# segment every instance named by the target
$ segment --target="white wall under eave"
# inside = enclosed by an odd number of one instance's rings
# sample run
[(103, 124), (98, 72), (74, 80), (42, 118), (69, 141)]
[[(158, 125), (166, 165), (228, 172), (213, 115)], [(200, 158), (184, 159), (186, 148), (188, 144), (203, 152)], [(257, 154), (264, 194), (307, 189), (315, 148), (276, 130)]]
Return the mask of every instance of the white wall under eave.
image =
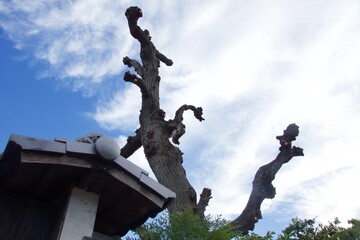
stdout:
[(99, 198), (98, 194), (91, 193), (78, 188), (74, 187), (71, 192), (67, 209), (64, 221), (59, 240), (82, 240), (84, 236), (91, 237), (93, 232)]

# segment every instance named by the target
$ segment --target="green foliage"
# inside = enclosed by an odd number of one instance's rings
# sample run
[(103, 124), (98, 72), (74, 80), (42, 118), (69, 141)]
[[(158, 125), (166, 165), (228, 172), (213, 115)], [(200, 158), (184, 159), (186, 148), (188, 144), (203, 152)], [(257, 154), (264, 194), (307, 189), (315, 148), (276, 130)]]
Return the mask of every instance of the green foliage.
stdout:
[(348, 221), (351, 226), (348, 228), (341, 227), (340, 222), (337, 218), (326, 225), (320, 224), (316, 224), (315, 219), (308, 219), (302, 220), (298, 218), (294, 218), (287, 228), (283, 230), (281, 234), (276, 237), (274, 232), (268, 232), (264, 237), (253, 233), (243, 236), (238, 232), (230, 231), (231, 226), (228, 221), (218, 216), (214, 218), (207, 216), (204, 220), (191, 212), (183, 212), (169, 216), (165, 214), (158, 217), (151, 222), (139, 227), (135, 232), (138, 237), (134, 238), (127, 238), (127, 240), (214, 240), (276, 240), (360, 240), (360, 220), (354, 219)]
[(315, 226), (315, 219), (307, 219), (303, 220), (296, 218), (294, 218), (289, 226), (283, 230), (282, 234), (278, 236), (278, 240), (360, 240), (360, 221), (355, 219), (348, 221), (351, 227), (347, 228), (341, 227), (340, 224), (341, 223), (338, 218), (335, 218), (333, 222), (329, 222), (328, 225), (319, 224), (318, 226)]
[(170, 216), (166, 215), (163, 215), (144, 225), (135, 230), (135, 233), (140, 237), (137, 239), (146, 240), (195, 240), (219, 240), (238, 239), (234, 236), (239, 235), (237, 232), (229, 232), (230, 227), (229, 222), (219, 217), (213, 219), (209, 216), (203, 219), (189, 211), (177, 213)]
[(314, 240), (315, 238), (315, 227), (314, 229), (315, 220), (313, 219), (308, 219), (302, 220), (297, 218), (293, 218), (295, 219), (292, 219), (292, 224), (291, 224), (283, 230), (283, 234), (279, 236), (279, 240), (297, 239), (302, 240)]
[(353, 239), (360, 240), (360, 220), (358, 219), (351, 219), (353, 220), (349, 220), (348, 223), (351, 224), (351, 227), (342, 231), (337, 232), (339, 233), (334, 234), (334, 238), (331, 239), (351, 240), (355, 240)]

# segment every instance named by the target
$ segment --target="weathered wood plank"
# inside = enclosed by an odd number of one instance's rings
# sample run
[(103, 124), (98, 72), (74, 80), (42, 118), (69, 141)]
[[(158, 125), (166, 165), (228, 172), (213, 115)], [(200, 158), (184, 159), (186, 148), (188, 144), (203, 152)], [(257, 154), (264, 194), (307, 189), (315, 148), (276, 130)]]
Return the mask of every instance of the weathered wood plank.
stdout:
[(75, 156), (71, 156), (58, 154), (47, 154), (45, 155), (41, 152), (36, 152), (26, 151), (21, 153), (21, 162), (24, 163), (30, 163), (51, 164), (64, 165), (76, 167), (89, 168), (101, 168), (101, 162), (94, 160), (95, 159), (89, 157), (85, 158), (80, 158)]
[(55, 218), (57, 210), (56, 206), (48, 203), (37, 201), (18, 195), (10, 195), (7, 193), (3, 193), (0, 198), (0, 239), (13, 240), (48, 240), (50, 236)]
[(18, 230), (26, 210), (26, 204), (19, 204), (21, 203), (19, 199), (15, 197), (11, 196), (4, 192), (1, 192), (0, 197), (0, 239), (6, 239), (11, 240), (15, 239)]
[(44, 174), (47, 170), (47, 166), (43, 165), (44, 166), (28, 165), (24, 164), (26, 165), (19, 165), (15, 168), (13, 169), (12, 173), (8, 178), (3, 180), (2, 187), (2, 188), (6, 190), (9, 189), (15, 193), (20, 193), (24, 195), (26, 195), (31, 194), (36, 186), (37, 186), (39, 179), (41, 179)]
[(57, 211), (54, 205), (47, 204), (43, 202), (33, 201), (28, 201), (28, 206), (25, 214), (16, 236), (16, 240), (49, 240), (52, 230), (56, 215)]

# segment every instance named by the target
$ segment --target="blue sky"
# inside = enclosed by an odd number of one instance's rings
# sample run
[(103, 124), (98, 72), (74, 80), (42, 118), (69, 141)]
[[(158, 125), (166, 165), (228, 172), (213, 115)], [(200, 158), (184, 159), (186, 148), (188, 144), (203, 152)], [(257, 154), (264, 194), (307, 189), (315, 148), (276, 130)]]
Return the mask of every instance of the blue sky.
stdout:
[[(168, 118), (172, 118), (178, 107), (185, 103), (203, 107), (205, 121), (200, 123), (187, 113), (185, 117), (187, 133), (180, 140), (180, 147), (184, 153), (184, 164), (191, 182), (199, 193), (203, 187), (213, 188), (213, 196), (207, 212), (231, 219), (241, 212), (246, 203), (254, 174), (259, 167), (274, 159), (278, 151), (278, 144), (274, 136), (281, 134), (288, 124), (295, 122), (300, 126), (300, 135), (294, 145), (304, 148), (305, 157), (295, 159), (281, 169), (274, 182), (277, 192), (275, 199), (264, 202), (262, 211), (265, 219), (260, 221), (255, 230), (280, 228), (286, 225), (292, 217), (315, 218), (321, 222), (331, 221), (335, 216), (346, 222), (348, 218), (360, 217), (360, 194), (352, 188), (360, 181), (360, 159), (356, 152), (359, 148), (360, 120), (359, 98), (360, 92), (360, 4), (358, 0), (272, 1), (195, 1), (191, 0), (158, 2), (154, 0), (143, 1), (19, 1), (13, 0), (0, 2), (1, 117), (0, 147), (3, 151), (11, 133), (47, 139), (58, 137), (73, 139), (93, 131), (101, 132), (114, 138), (122, 145), (127, 137), (137, 128), (140, 105), (140, 94), (137, 88), (123, 82), (123, 73), (128, 70), (121, 61), (125, 55), (137, 59), (139, 45), (129, 34), (124, 13), (127, 7), (136, 5), (142, 8), (144, 16), (138, 23), (149, 30), (156, 47), (175, 62), (172, 67), (160, 66), (161, 81), (160, 100)], [(140, 149), (129, 159), (137, 164), (150, 170)]]
[(33, 63), (29, 58), (28, 54), (18, 50), (13, 47), (14, 44), (6, 38), (5, 34), (2, 30), (0, 39), (1, 81), (1, 93), (3, 100), (0, 104), (3, 114), (1, 120), (1, 149), (4, 149), (9, 137), (11, 133), (19, 134), (29, 136), (34, 136), (47, 139), (51, 139), (57, 136), (65, 136), (72, 138), (81, 132), (85, 133), (90, 128), (98, 128), (96, 122), (83, 115), (92, 108), (93, 100), (89, 98), (85, 98), (80, 94), (64, 89), (58, 89), (57, 84), (50, 79), (37, 79), (38, 72), (43, 68), (42, 64)]

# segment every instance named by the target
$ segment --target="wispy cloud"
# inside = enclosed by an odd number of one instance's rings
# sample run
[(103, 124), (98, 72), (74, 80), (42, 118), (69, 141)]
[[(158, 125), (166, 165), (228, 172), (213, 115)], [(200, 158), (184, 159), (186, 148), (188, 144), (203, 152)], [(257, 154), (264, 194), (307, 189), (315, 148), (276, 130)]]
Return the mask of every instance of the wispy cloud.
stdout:
[[(360, 87), (360, 18), (358, 1), (303, 1), (291, 2), (281, 0), (270, 3), (263, 1), (191, 1), (170, 1), (160, 5), (153, 1), (142, 2), (110, 1), (68, 1), (63, 3), (44, 1), (25, 4), (15, 1), (0, 4), (1, 26), (15, 43), (17, 48), (28, 50), (37, 60), (45, 61), (49, 66), (47, 76), (57, 76), (75, 89), (86, 89), (91, 92), (106, 79), (121, 73), (122, 69), (121, 58), (126, 55), (134, 58), (138, 56), (138, 44), (128, 33), (124, 11), (129, 5), (138, 5), (143, 9), (144, 17), (139, 24), (149, 30), (158, 49), (174, 60), (175, 64), (170, 68), (164, 66), (160, 68), (162, 79), (161, 93), (162, 107), (171, 118), (179, 105), (187, 103), (204, 107), (205, 123), (200, 123), (186, 115), (187, 134), (182, 139), (180, 146), (185, 154), (185, 163), (190, 179), (199, 190), (204, 186), (212, 188), (214, 195), (209, 207), (209, 213), (233, 215), (240, 212), (245, 205), (251, 186), (252, 178), (259, 167), (275, 158), (278, 146), (275, 138), (290, 123), (295, 122), (300, 125), (300, 134), (296, 145), (304, 148), (306, 157), (294, 159), (280, 170), (274, 183), (278, 193), (274, 200), (266, 203), (264, 212), (277, 212), (283, 208), (292, 209), (292, 216), (317, 217), (324, 222), (336, 216), (347, 218), (360, 217), (360, 195), (352, 188), (360, 179), (359, 175), (360, 161), (357, 155), (360, 113), (358, 104)], [(122, 88), (94, 109), (94, 118), (106, 129), (125, 128), (127, 132), (136, 127), (140, 98), (137, 88)], [(146, 167), (141, 151), (130, 158)], [(125, 141), (123, 135), (119, 141)]]
[(128, 36), (126, 23), (123, 14), (126, 3), (117, 1), (40, 1), (32, 2), (10, 1), (1, 4), (1, 16), (0, 23), (10, 39), (14, 41), (16, 48), (24, 50), (48, 66), (43, 72), (39, 73), (41, 77), (50, 77), (62, 79), (64, 84), (68, 85), (75, 90), (84, 90), (89, 93), (94, 92), (94, 87), (98, 87), (102, 80), (119, 73), (122, 67), (121, 62), (123, 52), (130, 52), (134, 44)]
[(120, 92), (116, 92), (114, 96), (108, 101), (99, 104), (96, 109), (96, 113), (93, 117), (104, 129), (111, 130), (120, 129), (124, 131), (135, 131), (138, 127), (139, 123), (137, 122), (141, 105), (141, 101), (139, 101), (141, 95), (137, 87), (131, 87), (124, 89)]

